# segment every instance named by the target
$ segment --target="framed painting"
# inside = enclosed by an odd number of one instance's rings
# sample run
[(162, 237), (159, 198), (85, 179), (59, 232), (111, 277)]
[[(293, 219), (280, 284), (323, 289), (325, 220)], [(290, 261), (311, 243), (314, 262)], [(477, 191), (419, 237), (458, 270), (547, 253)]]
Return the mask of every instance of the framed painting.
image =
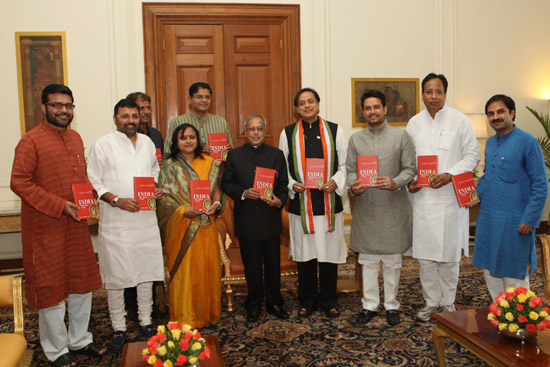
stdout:
[(352, 127), (365, 127), (368, 125), (361, 111), (361, 95), (368, 89), (374, 89), (382, 91), (385, 94), (387, 102), (387, 112), (386, 117), (389, 124), (396, 126), (405, 126), (410, 118), (419, 112), (419, 78), (352, 78)]
[(41, 94), (44, 87), (52, 83), (68, 85), (68, 81), (65, 32), (15, 32), (17, 59), (20, 109), (21, 131), (22, 135), (39, 124), (42, 119), (41, 102)]

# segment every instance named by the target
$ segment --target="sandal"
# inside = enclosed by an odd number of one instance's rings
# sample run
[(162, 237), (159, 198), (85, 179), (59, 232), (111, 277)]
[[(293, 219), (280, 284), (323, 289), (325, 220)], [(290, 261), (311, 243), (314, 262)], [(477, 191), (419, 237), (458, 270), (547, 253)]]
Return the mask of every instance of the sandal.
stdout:
[(70, 366), (75, 366), (76, 364), (74, 361), (73, 356), (69, 353), (65, 353), (56, 359), (55, 361), (51, 362), (53, 366), (57, 367)]
[(340, 316), (340, 314), (337, 308), (335, 307), (332, 308), (328, 308), (324, 310), (325, 313), (328, 318), (336, 318)]
[(306, 305), (308, 306), (304, 306), (299, 310), (298, 315), (299, 317), (304, 318), (311, 316), (315, 310), (316, 307), (313, 305)]
[(100, 357), (104, 355), (107, 351), (107, 349), (106, 348), (102, 348), (95, 343), (93, 342), (82, 348), (78, 350), (72, 350), (73, 353), (86, 355), (87, 356), (96, 357)]

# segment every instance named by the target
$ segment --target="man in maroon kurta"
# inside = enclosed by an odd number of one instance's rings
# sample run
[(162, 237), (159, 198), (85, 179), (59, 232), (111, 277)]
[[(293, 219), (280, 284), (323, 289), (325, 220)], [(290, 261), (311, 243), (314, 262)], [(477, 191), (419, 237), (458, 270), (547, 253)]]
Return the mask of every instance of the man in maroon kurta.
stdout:
[[(57, 366), (72, 366), (74, 362), (68, 350), (98, 356), (106, 352), (93, 343), (92, 335), (87, 331), (91, 309), (92, 291), (102, 286), (86, 220), (80, 221), (77, 215), (77, 206), (73, 203), (72, 184), (88, 182), (82, 139), (78, 133), (67, 128), (73, 117), (74, 102), (71, 90), (64, 85), (50, 84), (42, 91), (42, 107), (45, 119), (25, 135), (16, 147), (11, 180), (11, 188), (21, 199), (21, 228), (26, 297), (29, 303), (40, 310), (39, 324), (41, 344), (46, 355)], [(69, 312), (69, 332), (64, 324), (66, 299)]]

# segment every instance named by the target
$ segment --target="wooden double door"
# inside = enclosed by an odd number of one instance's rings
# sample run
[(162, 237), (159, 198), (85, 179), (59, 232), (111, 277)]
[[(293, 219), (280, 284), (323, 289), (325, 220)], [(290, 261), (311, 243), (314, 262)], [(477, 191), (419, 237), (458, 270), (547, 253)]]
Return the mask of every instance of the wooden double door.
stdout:
[(295, 120), (292, 102), (294, 94), (300, 87), (300, 68), (298, 10), (297, 6), (282, 6), (202, 4), (144, 4), (144, 14), (147, 92), (153, 100), (154, 123), (165, 136), (168, 123), (173, 117), (189, 112), (188, 91), (190, 85), (200, 81), (209, 83), (213, 90), (211, 113), (222, 116), (228, 121), (235, 146), (240, 146), (245, 142), (243, 120), (252, 113), (259, 113), (266, 117), (268, 123), (266, 143), (278, 146), (278, 137), (283, 127)]

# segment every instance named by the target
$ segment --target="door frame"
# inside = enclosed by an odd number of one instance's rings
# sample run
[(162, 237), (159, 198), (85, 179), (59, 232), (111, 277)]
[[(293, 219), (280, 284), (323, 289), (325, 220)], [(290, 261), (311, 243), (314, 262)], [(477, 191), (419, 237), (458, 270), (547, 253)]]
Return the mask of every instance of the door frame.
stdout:
[(163, 44), (163, 27), (167, 24), (264, 24), (268, 23), (281, 25), (281, 33), (283, 64), (283, 73), (286, 77), (283, 83), (283, 117), (286, 125), (293, 123), (295, 119), (293, 100), (295, 94), (301, 87), (300, 18), (300, 5), (246, 4), (173, 3), (142, 3), (143, 18), (145, 68), (145, 78), (146, 92), (152, 99), (151, 103), (153, 110), (153, 125), (159, 127), (159, 121), (168, 124), (166, 113), (166, 102), (164, 92), (165, 79)]

